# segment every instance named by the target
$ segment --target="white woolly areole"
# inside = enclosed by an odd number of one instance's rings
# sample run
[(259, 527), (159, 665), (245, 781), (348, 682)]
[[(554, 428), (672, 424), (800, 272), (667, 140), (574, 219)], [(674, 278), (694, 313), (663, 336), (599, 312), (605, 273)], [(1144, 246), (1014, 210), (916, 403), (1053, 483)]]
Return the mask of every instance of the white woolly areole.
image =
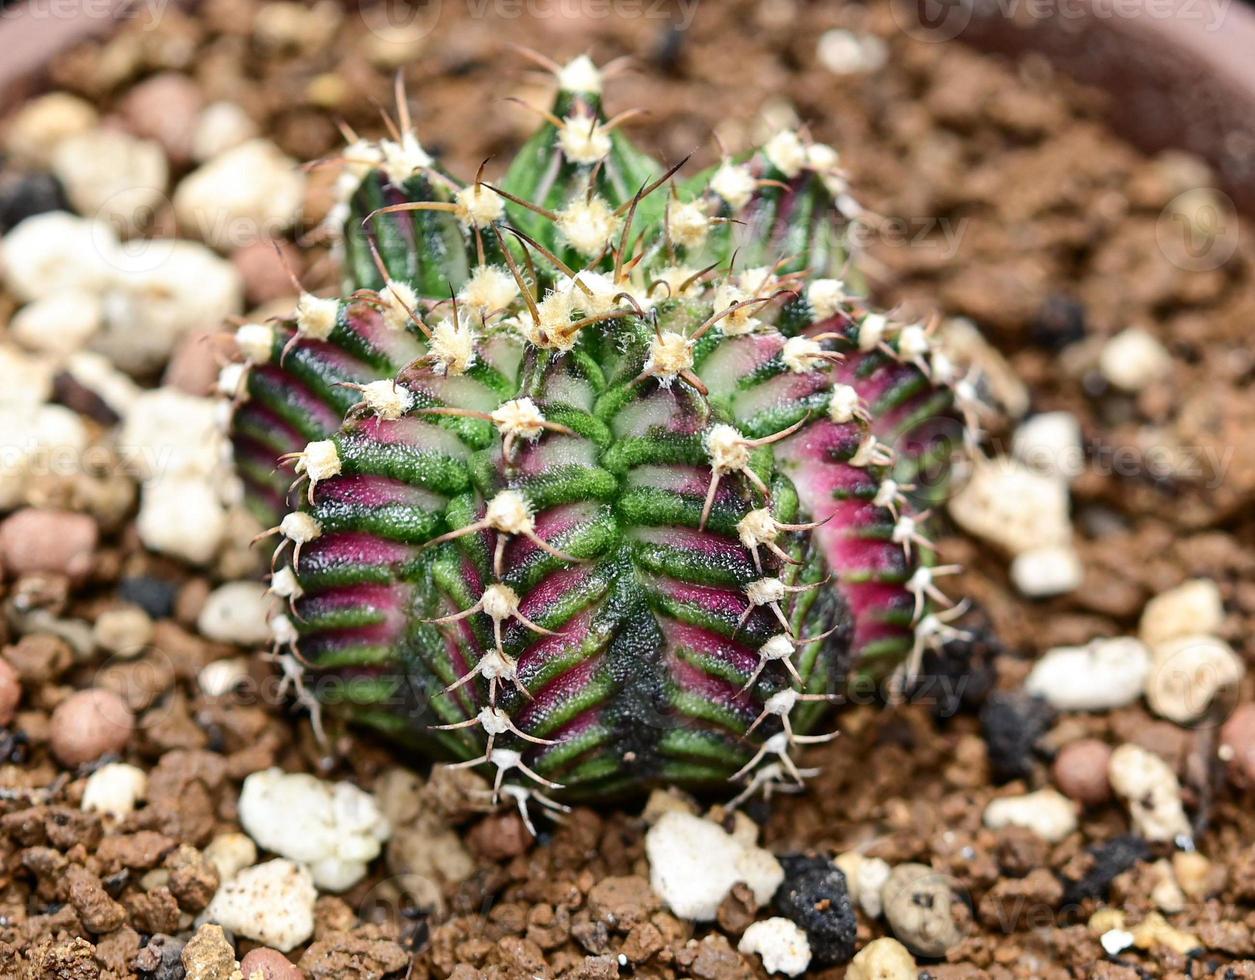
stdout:
[(502, 490), (487, 504), (485, 520), (493, 529), (506, 534), (518, 534), (530, 532), (533, 528), (532, 511), (525, 497), (516, 490)]
[(806, 165), (811, 169), (821, 173), (833, 170), (839, 166), (839, 154), (834, 148), (826, 144), (818, 143), (812, 143), (806, 149)]
[(759, 649), (758, 653), (762, 660), (781, 660), (789, 658), (795, 651), (795, 646), (790, 637), (785, 634), (777, 634), (764, 643)]
[(744, 469), (748, 466), (750, 458), (750, 448), (740, 433), (733, 427), (722, 422), (713, 426), (709, 431), (706, 438), (706, 446), (712, 467), (717, 474), (726, 474)]
[(616, 286), (609, 275), (584, 270), (577, 273), (573, 279), (565, 276), (561, 277), (555, 289), (567, 292), (573, 309), (580, 309), (591, 315), (597, 315), (610, 312), (615, 309), (615, 296), (624, 291)]
[(268, 325), (253, 323), (246, 323), (236, 328), (235, 339), (237, 347), (246, 360), (252, 363), (263, 363), (269, 361), (274, 343), (274, 329)]
[(483, 656), (478, 665), (481, 674), (487, 680), (500, 679), (508, 681), (514, 680), (517, 675), (517, 667), (511, 660), (502, 653), (494, 649)]
[(700, 200), (684, 203), (672, 202), (667, 212), (667, 233), (670, 240), (675, 244), (690, 248), (701, 247), (707, 236), (710, 225), (710, 221)]
[(358, 185), (369, 173), (383, 161), (383, 154), (380, 146), (370, 141), (361, 139), (348, 143), (340, 156), (344, 166), (337, 180), (336, 189), (338, 198), (347, 201), (357, 189)]
[(340, 302), (334, 298), (321, 298), (309, 293), (302, 293), (298, 300), (295, 313), (296, 327), (299, 334), (314, 340), (326, 340), (336, 325)]
[(242, 385), (247, 372), (247, 366), (239, 363), (227, 363), (220, 369), (216, 383), (219, 394), (228, 397), (234, 397), (242, 393)]
[(646, 372), (663, 379), (667, 384), (683, 371), (691, 369), (693, 364), (692, 348), (688, 337), (674, 331), (663, 331), (652, 338), (645, 367)]
[(484, 612), (491, 618), (498, 621), (508, 619), (517, 612), (519, 604), (518, 594), (508, 586), (500, 583), (494, 583), (485, 589), (482, 598)]
[(566, 92), (579, 92), (597, 94), (602, 91), (602, 74), (587, 55), (579, 55), (561, 68), (557, 76), (560, 89)]
[(389, 279), (379, 293), (382, 318), (385, 326), (394, 331), (404, 331), (413, 320), (414, 313), (418, 305), (418, 298), (413, 288), (406, 283)]
[[(745, 306), (725, 315), (718, 321), (718, 325), (726, 336), (741, 336), (752, 332), (762, 323), (754, 314), (758, 308), (754, 306)], [(734, 283), (724, 282), (719, 284), (715, 292), (714, 305), (715, 311), (722, 312), (753, 297)]]
[(603, 159), (610, 151), (612, 144), (610, 135), (593, 116), (572, 115), (563, 119), (563, 125), (558, 131), (558, 143), (565, 157), (571, 162), (581, 165), (591, 165)]
[(764, 147), (764, 153), (771, 164), (787, 178), (791, 178), (797, 175), (807, 163), (807, 150), (796, 133), (791, 130), (784, 130), (772, 137)]
[(283, 614), (277, 614), (268, 621), (274, 641), (280, 646), (294, 646), (299, 638), (297, 630), (289, 617)]
[(832, 421), (838, 424), (844, 424), (853, 420), (860, 411), (860, 399), (857, 390), (847, 384), (837, 384), (833, 386), (829, 406), (829, 416)]
[(767, 508), (760, 508), (749, 511), (738, 523), (737, 529), (742, 545), (748, 548), (753, 548), (765, 543), (774, 541), (778, 535), (779, 531), (774, 517)]
[(813, 280), (807, 288), (807, 299), (813, 311), (818, 319), (827, 319), (834, 315), (842, 309), (847, 298), (845, 283), (837, 279), (828, 278)]
[(284, 516), (280, 523), (279, 528), (281, 534), (288, 539), (298, 544), (310, 542), (318, 538), (322, 531), (320, 523), (308, 513), (297, 511), (293, 511)]
[(504, 309), (510, 306), (518, 295), (518, 286), (512, 274), (497, 266), (483, 265), (475, 268), (459, 294), (459, 301), (482, 316)]
[(908, 360), (914, 360), (921, 358), (929, 352), (931, 345), (924, 327), (916, 323), (902, 328), (897, 338), (899, 355)]
[[(666, 283), (668, 290), (667, 295), (671, 298), (678, 298), (684, 296), (694, 296), (701, 292), (702, 284), (696, 279), (698, 270), (684, 266), (668, 266), (658, 271), (655, 275), (653, 285), (656, 289), (657, 283)], [(650, 296), (654, 295), (652, 287)]]
[(744, 207), (750, 200), (756, 188), (756, 180), (747, 166), (724, 162), (712, 177), (709, 185), (711, 190), (726, 201), (734, 211)]
[(279, 597), (292, 599), (300, 597), (303, 593), (303, 589), (300, 584), (293, 569), (288, 565), (276, 570), (271, 579), (269, 592)]
[(594, 255), (600, 253), (608, 246), (621, 225), (621, 220), (603, 199), (596, 196), (586, 201), (581, 199), (573, 202), (564, 210), (558, 213), (556, 222), (558, 230), (577, 251), (584, 255)]
[(786, 688), (769, 697), (764, 703), (764, 709), (769, 713), (781, 716), (788, 715), (797, 703), (800, 693), (791, 688)]
[(536, 346), (561, 351), (572, 350), (578, 336), (578, 331), (571, 330), (574, 298), (570, 290), (551, 290), (537, 305), (538, 320), (533, 321), (530, 316), (520, 319), (520, 326), (527, 340)]
[(806, 373), (816, 368), (823, 355), (824, 351), (820, 344), (812, 339), (800, 336), (794, 336), (785, 341), (781, 354), (783, 362), (793, 373)]
[(454, 200), (457, 218), (466, 225), (481, 228), (498, 220), (505, 214), (504, 202), (500, 195), (484, 184), (473, 184), (455, 193)]
[(404, 133), (399, 141), (381, 140), (379, 146), (382, 156), (382, 167), (391, 183), (401, 184), (416, 172), (431, 166), (432, 160), (412, 133)]
[(471, 366), (475, 357), (475, 337), (468, 319), (460, 314), (457, 324), (450, 318), (441, 321), (432, 331), (429, 343), (429, 350), (438, 371), (448, 375), (461, 375)]
[(306, 474), (315, 482), (339, 475), (341, 471), (341, 462), (335, 443), (328, 439), (308, 443), (297, 460), (296, 472)]
[(414, 395), (409, 389), (397, 384), (393, 380), (383, 379), (363, 385), (362, 393), (365, 406), (377, 416), (383, 419), (396, 420), (408, 412), (414, 405)]
[(503, 772), (514, 768), (520, 764), (522, 760), (522, 754), (516, 751), (502, 748), (495, 748), (489, 758), (491, 763)]
[(508, 717), (501, 709), (489, 706), (479, 712), (478, 719), (486, 734), (497, 736), (509, 731), (510, 727)]
[(883, 340), (889, 324), (887, 319), (884, 315), (876, 313), (868, 313), (860, 323), (859, 348), (863, 351), (869, 351), (878, 347)]
[(747, 597), (752, 604), (756, 606), (782, 601), (786, 594), (786, 589), (780, 579), (772, 577), (766, 577), (749, 583), (746, 587)]
[(545, 419), (539, 408), (529, 396), (505, 402), (491, 413), (492, 420), (503, 436), (515, 436), (533, 440), (542, 432)]

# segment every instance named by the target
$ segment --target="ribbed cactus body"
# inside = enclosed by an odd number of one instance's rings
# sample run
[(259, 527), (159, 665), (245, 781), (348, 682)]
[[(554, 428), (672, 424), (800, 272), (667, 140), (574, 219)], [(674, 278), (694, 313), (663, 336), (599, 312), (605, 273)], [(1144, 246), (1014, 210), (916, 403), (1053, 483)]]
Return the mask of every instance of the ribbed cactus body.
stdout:
[(565, 68), (553, 113), (497, 186), (457, 183), (436, 169), (412, 138), (346, 149), (343, 253), (349, 293), (340, 301), (304, 296), (292, 319), (240, 329), (240, 346), (250, 367), (234, 420), (235, 458), (251, 507), (280, 534), (273, 589), (291, 605), (276, 627), (329, 707), (442, 757), (478, 766), (513, 790), (598, 798), (664, 783), (723, 785), (733, 775), (753, 785), (799, 779), (792, 755), (856, 671), (885, 678), (919, 645), (934, 588), (920, 566), (928, 554), (906, 485), (946, 460), (957, 430), (922, 327), (896, 328), (841, 290), (848, 203), (833, 152), (786, 133), (742, 163), (727, 162), (683, 185), (629, 144), (601, 112), (595, 71), (582, 59)]

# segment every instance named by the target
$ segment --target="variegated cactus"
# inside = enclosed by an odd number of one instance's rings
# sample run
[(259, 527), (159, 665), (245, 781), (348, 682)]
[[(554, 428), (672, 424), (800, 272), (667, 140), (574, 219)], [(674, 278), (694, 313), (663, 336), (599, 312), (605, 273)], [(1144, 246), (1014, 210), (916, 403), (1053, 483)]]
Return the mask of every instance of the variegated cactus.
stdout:
[(870, 309), (844, 285), (849, 227), (860, 219), (831, 148), (783, 131), (759, 151), (684, 181), (634, 148), (602, 110), (600, 72), (582, 57), (559, 69), (556, 103), (499, 184), (458, 182), (422, 150), (403, 108), (392, 138), (345, 148), (338, 212), (347, 291), (341, 300), (303, 294), (291, 318), (238, 329), (243, 363), (232, 430), (235, 460), (249, 504), (278, 537), (271, 589), (290, 606), (273, 624), (284, 662), (345, 716), (462, 766), (477, 766), (514, 798), (601, 798), (662, 784), (753, 789), (800, 783), (795, 746), (830, 736), (814, 733), (828, 705), (859, 674), (882, 679), (953, 631), (921, 513), (944, 488), (944, 466), (961, 434), (948, 364), (922, 325), (900, 325)]

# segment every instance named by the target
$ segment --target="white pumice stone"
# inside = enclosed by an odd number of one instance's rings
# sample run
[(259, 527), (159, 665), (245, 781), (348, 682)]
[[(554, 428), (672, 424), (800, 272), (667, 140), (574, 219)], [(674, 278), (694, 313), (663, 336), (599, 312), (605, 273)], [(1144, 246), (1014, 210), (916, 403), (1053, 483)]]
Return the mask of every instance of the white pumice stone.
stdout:
[(883, 912), (881, 892), (892, 871), (891, 865), (881, 858), (869, 857), (858, 851), (847, 851), (834, 858), (834, 864), (845, 874), (848, 892), (852, 900), (856, 902), (870, 918), (875, 919), (880, 917)]
[(257, 126), (244, 110), (234, 102), (218, 101), (203, 107), (196, 121), (191, 138), (191, 156), (199, 163), (204, 163), (257, 136)]
[(367, 863), (377, 857), (391, 830), (372, 796), (347, 782), (327, 783), (305, 773), (289, 774), (274, 768), (251, 774), (245, 781), (238, 801), (241, 826), (260, 847), (309, 866), (315, 884), (326, 890), (344, 891), (365, 876)]
[(249, 677), (247, 658), (240, 657), (212, 661), (201, 669), (197, 676), (197, 683), (201, 691), (208, 697), (222, 697), (241, 686)]
[(1117, 748), (1112, 754), (1108, 768), (1109, 779), (1114, 790), (1125, 802), (1129, 809), (1134, 829), (1139, 835), (1152, 842), (1186, 842), (1191, 839), (1192, 831), (1182, 803), (1180, 786), (1171, 766), (1159, 756), (1139, 746), (1129, 743)]
[(15, 162), (36, 169), (47, 169), (52, 163), (57, 147), (69, 138), (95, 128), (99, 118), (96, 109), (86, 100), (65, 92), (52, 92), (25, 102), (9, 121), (5, 133), (4, 146)]
[(1032, 598), (1042, 598), (1070, 593), (1079, 588), (1083, 580), (1083, 568), (1077, 550), (1068, 543), (1037, 548), (1017, 554), (1010, 565), (1010, 577), (1017, 590), (1023, 595)]
[(1181, 725), (1189, 724), (1204, 716), (1219, 696), (1226, 691), (1234, 694), (1246, 671), (1243, 661), (1225, 641), (1212, 636), (1197, 635), (1178, 637), (1155, 646), (1145, 692), (1148, 705), (1159, 716)]
[(823, 67), (836, 75), (850, 75), (874, 72), (883, 66), (887, 59), (887, 49), (883, 40), (873, 35), (862, 35), (834, 27), (821, 35), (816, 48), (816, 58)]
[(82, 348), (100, 327), (103, 312), (100, 298), (94, 293), (76, 289), (70, 289), (42, 298), (22, 308), (15, 313), (9, 327), (9, 334), (23, 347), (59, 358), (67, 357)]
[(218, 155), (184, 178), (175, 190), (173, 201), (176, 219), (183, 230), (221, 251), (230, 251), (256, 239), (276, 237), (292, 227), (298, 216), (304, 198), (305, 178), (297, 163), (285, 155), (269, 139), (250, 139)]
[(745, 930), (738, 944), (738, 951), (747, 954), (759, 954), (766, 972), (795, 976), (802, 974), (810, 964), (812, 953), (806, 933), (790, 920), (782, 917), (774, 917), (754, 922)]
[(314, 934), (314, 910), (317, 894), (314, 881), (308, 868), (285, 859), (276, 859), (240, 871), (220, 886), (201, 918), (220, 925), (237, 935), (286, 952), (305, 942)]
[(1215, 634), (1220, 628), (1224, 618), (1222, 598), (1215, 582), (1207, 579), (1190, 580), (1151, 599), (1144, 607), (1139, 625), (1139, 637), (1151, 648), (1183, 636)]
[(1005, 456), (991, 460), (980, 459), (973, 465), (969, 479), (951, 498), (948, 505), (951, 515), (959, 525), (969, 532), (994, 543), (1012, 555), (1047, 546), (1066, 544), (1071, 540), (1068, 489), (1063, 480), (1041, 474)]
[(1099, 367), (1101, 372), (1113, 386), (1128, 393), (1135, 393), (1167, 375), (1172, 367), (1172, 356), (1151, 333), (1139, 327), (1130, 327), (1108, 340), (1099, 354)]
[(735, 883), (741, 880), (748, 885), (758, 906), (766, 904), (784, 879), (783, 870), (775, 857), (765, 850), (735, 838), (714, 822), (680, 811), (668, 811), (661, 816), (646, 834), (646, 853), (651, 869), (651, 886), (677, 916), (695, 921), (713, 921), (719, 905)]
[(1078, 823), (1077, 804), (1052, 788), (1046, 788), (1028, 794), (1000, 798), (990, 801), (984, 812), (983, 819), (986, 826), (995, 829), (1011, 826), (1027, 829), (1047, 841), (1056, 843), (1064, 839), (1076, 829)]
[(32, 302), (70, 290), (97, 293), (112, 281), (122, 261), (118, 236), (105, 222), (82, 218), (63, 211), (51, 211), (29, 217), (10, 230), (0, 245), (0, 264), (6, 284), (21, 302)]
[(1039, 472), (1071, 481), (1083, 472), (1085, 461), (1080, 425), (1073, 413), (1062, 411), (1037, 414), (1027, 419), (1016, 429), (1013, 439), (1013, 454), (1016, 459)]
[(129, 376), (118, 370), (108, 358), (92, 351), (82, 350), (71, 355), (65, 365), (66, 371), (80, 384), (98, 396), (112, 410), (124, 419), (129, 415), (143, 391)]
[(131, 765), (122, 763), (110, 763), (94, 771), (88, 778), (84, 787), (80, 808), (86, 812), (98, 812), (119, 820), (133, 812), (137, 802), (145, 798), (149, 779), (143, 770)]
[(61, 142), (53, 153), (52, 168), (77, 212), (101, 219), (125, 236), (133, 235), (149, 224), (163, 200), (169, 177), (169, 169), (164, 152), (157, 142), (137, 138), (119, 129), (88, 129)]
[(206, 565), (212, 560), (227, 530), (227, 514), (213, 489), (202, 476), (176, 476), (147, 480), (143, 486), (137, 526), (142, 543), (151, 550), (181, 558), (193, 564)]
[(165, 387), (146, 391), (138, 398), (124, 421), (118, 440), (119, 451), (142, 479), (200, 476), (205, 478), (219, 468), (219, 447), (222, 442), (216, 416), (219, 400), (190, 395), (173, 388)]
[(220, 585), (209, 594), (197, 619), (198, 630), (203, 636), (214, 641), (247, 646), (266, 644), (272, 639), (268, 620), (272, 602), (263, 583), (250, 581), (237, 581)]
[(1065, 711), (1105, 711), (1131, 704), (1142, 695), (1150, 669), (1150, 653), (1137, 639), (1127, 638), (1098, 638), (1083, 646), (1052, 648), (1037, 661), (1025, 682), (1025, 688), (1029, 693), (1041, 696), (1057, 709)]

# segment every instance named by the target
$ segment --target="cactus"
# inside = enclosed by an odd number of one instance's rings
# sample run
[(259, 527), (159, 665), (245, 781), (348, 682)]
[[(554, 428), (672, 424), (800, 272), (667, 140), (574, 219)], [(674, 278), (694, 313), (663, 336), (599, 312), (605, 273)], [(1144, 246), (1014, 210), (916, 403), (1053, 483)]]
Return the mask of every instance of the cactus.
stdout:
[(949, 365), (922, 324), (897, 325), (845, 286), (848, 230), (859, 218), (832, 149), (785, 131), (755, 152), (684, 181), (635, 148), (602, 109), (600, 72), (582, 57), (559, 68), (556, 102), (499, 183), (456, 181), (421, 149), (401, 100), (391, 139), (347, 145), (336, 213), (346, 281), (344, 299), (302, 294), (291, 317), (237, 330), (242, 367), (232, 365), (234, 460), (248, 504), (277, 538), (270, 588), (287, 605), (273, 625), (284, 668), (341, 715), (459, 766), (481, 768), (496, 788), (521, 801), (604, 798), (662, 784), (768, 790), (802, 783), (795, 746), (832, 737), (815, 733), (828, 706), (855, 677), (886, 678), (956, 632), (923, 521), (944, 488), (945, 465), (963, 430)]

